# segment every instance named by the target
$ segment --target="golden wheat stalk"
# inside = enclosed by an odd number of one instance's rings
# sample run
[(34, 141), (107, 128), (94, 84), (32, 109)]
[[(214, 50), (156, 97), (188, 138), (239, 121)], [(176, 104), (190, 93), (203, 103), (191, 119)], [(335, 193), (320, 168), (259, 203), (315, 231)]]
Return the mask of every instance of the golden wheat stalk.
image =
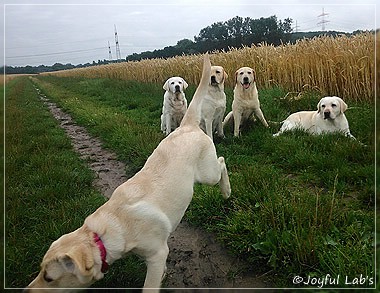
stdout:
[[(276, 85), (288, 91), (300, 92), (307, 88), (318, 89), (322, 95), (336, 95), (345, 99), (356, 100), (373, 100), (374, 96), (375, 62), (375, 36), (371, 32), (349, 37), (343, 35), (335, 38), (331, 37), (316, 37), (312, 39), (299, 40), (294, 44), (276, 46), (265, 44), (237, 49), (232, 48), (229, 52), (216, 52), (211, 55), (212, 64), (223, 66), (230, 77), (227, 79), (226, 86), (234, 87), (234, 74), (237, 69), (243, 66), (249, 66), (256, 70), (258, 88), (267, 88)], [(90, 78), (109, 78), (125, 80), (136, 80), (142, 82), (164, 83), (166, 79), (172, 76), (181, 76), (190, 84), (197, 85), (200, 80), (202, 55), (189, 55), (163, 59), (157, 59), (118, 63), (49, 73), (59, 76), (80, 76)]]

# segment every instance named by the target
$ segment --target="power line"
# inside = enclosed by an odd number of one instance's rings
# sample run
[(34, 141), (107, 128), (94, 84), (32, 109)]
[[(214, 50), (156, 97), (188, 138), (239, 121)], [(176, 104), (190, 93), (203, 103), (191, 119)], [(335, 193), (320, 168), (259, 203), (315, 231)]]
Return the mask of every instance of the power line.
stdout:
[(97, 48), (82, 50), (66, 51), (62, 52), (50, 53), (38, 54), (28, 55), (10, 56), (5, 56), (7, 60), (8, 59), (23, 58), (38, 57), (49, 56), (66, 54), (71, 53), (76, 53), (93, 51), (98, 50), (104, 50), (105, 47), (99, 47)]

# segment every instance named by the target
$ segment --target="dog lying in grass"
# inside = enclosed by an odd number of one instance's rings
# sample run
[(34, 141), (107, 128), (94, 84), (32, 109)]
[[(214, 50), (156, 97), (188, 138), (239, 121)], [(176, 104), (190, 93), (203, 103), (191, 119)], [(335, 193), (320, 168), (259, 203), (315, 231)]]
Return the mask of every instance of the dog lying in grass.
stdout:
[(193, 196), (193, 187), (195, 183), (213, 185), (219, 183), (223, 197), (228, 198), (231, 193), (229, 178), (223, 157), (217, 157), (215, 147), (211, 139), (200, 128), (200, 105), (204, 96), (208, 94), (211, 66), (207, 53), (204, 58), (203, 70), (201, 80), (187, 111), (179, 127), (162, 141), (147, 160), (143, 168), (133, 177), (118, 187), (108, 201), (85, 219), (84, 224), (78, 229), (62, 236), (51, 244), (42, 261), (40, 273), (27, 287), (26, 291), (37, 291), (41, 288), (51, 289), (56, 288), (85, 288), (103, 277), (109, 265), (131, 251), (137, 253), (146, 260), (147, 268), (143, 291), (155, 292), (159, 290), (166, 267), (166, 261), (169, 251), (167, 241), (170, 234), (174, 231), (181, 220)]
[(346, 116), (344, 114), (348, 106), (341, 98), (334, 96), (330, 97), (325, 97), (320, 100), (317, 106), (317, 111), (304, 111), (293, 113), (282, 122), (282, 125), (278, 133), (274, 134), (273, 136), (278, 136), (286, 131), (289, 131), (293, 129), (301, 129), (312, 134), (317, 134), (336, 132), (341, 132), (348, 137), (355, 139), (355, 137), (350, 133), (349, 126)]

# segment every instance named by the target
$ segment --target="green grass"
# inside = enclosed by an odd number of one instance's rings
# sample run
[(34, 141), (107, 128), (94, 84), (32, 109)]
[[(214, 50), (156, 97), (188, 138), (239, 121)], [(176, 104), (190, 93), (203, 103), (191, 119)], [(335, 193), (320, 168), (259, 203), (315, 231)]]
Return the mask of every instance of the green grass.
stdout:
[[(6, 122), (5, 126), (6, 134), (6, 172), (5, 207), (6, 211), (5, 224), (6, 235), (5, 242), (5, 281), (4, 286), (10, 288), (23, 288), (35, 277), (39, 269), (39, 264), (51, 243), (63, 234), (70, 232), (81, 226), (86, 216), (95, 211), (106, 200), (92, 186), (94, 175), (85, 165), (74, 151), (68, 138), (47, 109), (38, 98), (36, 93), (30, 81), (25, 78), (19, 78), (6, 85)], [(141, 263), (130, 258), (121, 263), (117, 264), (118, 269), (129, 273), (108, 276), (105, 280), (95, 285), (107, 287), (111, 284), (118, 286), (140, 286), (144, 273)]]
[[(196, 186), (193, 200), (185, 216), (191, 223), (216, 232), (220, 241), (234, 254), (246, 259), (255, 267), (264, 272), (270, 271), (275, 278), (278, 286), (293, 287), (292, 280), (294, 275), (311, 276), (337, 275), (355, 277), (361, 274), (374, 276), (374, 224), (375, 220), (374, 205), (375, 197), (374, 186), (375, 138), (374, 103), (354, 103), (346, 101), (350, 108), (346, 113), (352, 134), (366, 146), (342, 136), (333, 134), (316, 137), (298, 131), (275, 138), (271, 135), (277, 131), (279, 126), (273, 124), (270, 129), (266, 129), (258, 122), (249, 125), (243, 130), (242, 137), (237, 139), (227, 130), (227, 138), (216, 142), (217, 153), (225, 157), (232, 187), (232, 196), (228, 201), (222, 200), (218, 187)], [(102, 79), (39, 77), (34, 80), (47, 96), (71, 114), (79, 124), (83, 125), (94, 135), (100, 137), (106, 146), (114, 150), (130, 167), (131, 174), (139, 170), (153, 150), (164, 136), (160, 132), (160, 120), (163, 94), (162, 85)], [(304, 93), (302, 100), (282, 99), (287, 94), (277, 87), (269, 90), (259, 90), (261, 106), (268, 121), (281, 121), (291, 112), (315, 108), (320, 96), (315, 93)], [(232, 89), (226, 89), (228, 110), (232, 107)], [(189, 102), (196, 87), (190, 85), (186, 93)]]
[(101, 137), (104, 142), (105, 146), (116, 150), (120, 159), (126, 161), (131, 169), (131, 172), (134, 173), (143, 166), (147, 157), (149, 156), (163, 136), (156, 128), (160, 129), (160, 121), (154, 118), (160, 117), (162, 105), (161, 98), (158, 97), (157, 92), (160, 91), (160, 87), (153, 85), (146, 85), (142, 86), (137, 83), (132, 83), (126, 84), (112, 80), (85, 80), (67, 79), (58, 87), (52, 84), (46, 82), (51, 79), (47, 78), (42, 81), (41, 85), (47, 94), (53, 93), (52, 97), (62, 108), (73, 116), (78, 123), (86, 127), (92, 135)]

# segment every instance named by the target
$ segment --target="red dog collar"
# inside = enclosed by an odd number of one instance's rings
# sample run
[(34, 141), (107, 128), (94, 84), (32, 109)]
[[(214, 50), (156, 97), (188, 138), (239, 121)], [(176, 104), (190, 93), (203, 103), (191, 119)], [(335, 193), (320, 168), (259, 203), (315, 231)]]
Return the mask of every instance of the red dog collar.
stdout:
[(106, 273), (108, 270), (108, 266), (109, 266), (106, 260), (106, 256), (107, 254), (106, 249), (104, 245), (104, 244), (100, 238), (97, 233), (94, 233), (94, 238), (95, 242), (97, 245), (100, 251), (102, 264), (101, 268), (101, 272), (104, 273)]

